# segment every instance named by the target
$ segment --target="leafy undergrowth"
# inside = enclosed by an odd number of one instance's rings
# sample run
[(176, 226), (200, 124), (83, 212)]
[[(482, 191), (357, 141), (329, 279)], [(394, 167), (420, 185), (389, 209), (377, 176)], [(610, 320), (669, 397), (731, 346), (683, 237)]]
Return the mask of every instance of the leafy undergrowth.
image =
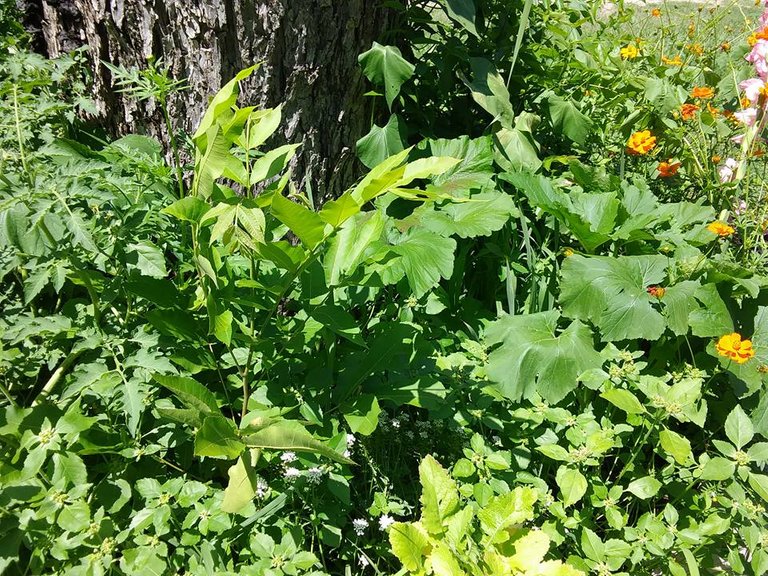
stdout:
[[(383, 97), (373, 101), (376, 124), (357, 144), (367, 174), (342, 195), (318, 208), (294, 185), (286, 168), (298, 145), (270, 145), (281, 119), (280, 108), (257, 110), (240, 102), (239, 86), (254, 69), (244, 70), (214, 97), (195, 134), (163, 144), (136, 134), (105, 143), (88, 132), (79, 119), (90, 110), (79, 54), (51, 61), (24, 51), (17, 25), (2, 43), (0, 221), (0, 572), (11, 574), (369, 574), (459, 575), (762, 574), (768, 570), (768, 440), (768, 279), (765, 275), (764, 141), (768, 36), (755, 21), (725, 40), (714, 36), (724, 13), (698, 14), (694, 27), (683, 32), (661, 5), (656, 37), (638, 38), (631, 13), (578, 5), (556, 8), (528, 3), (446, 1), (439, 5), (413, 3), (404, 8), (404, 48), (376, 43), (360, 57), (361, 68)], [(112, 69), (123, 91), (161, 103), (185, 85), (170, 78), (160, 61), (143, 71)], [(191, 164), (178, 163), (186, 141)]]

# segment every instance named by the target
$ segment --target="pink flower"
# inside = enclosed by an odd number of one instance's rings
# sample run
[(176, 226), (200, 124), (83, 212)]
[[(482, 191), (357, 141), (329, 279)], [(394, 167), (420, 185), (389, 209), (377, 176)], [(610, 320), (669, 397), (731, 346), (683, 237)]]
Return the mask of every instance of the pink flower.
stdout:
[(759, 77), (765, 79), (768, 75), (768, 41), (760, 39), (756, 42), (751, 51), (745, 58), (746, 60), (754, 65), (755, 70)]
[(746, 97), (751, 103), (755, 103), (758, 99), (762, 90), (765, 88), (766, 84), (761, 78), (751, 78), (740, 83), (739, 86), (744, 92)]
[(735, 173), (738, 168), (739, 164), (736, 160), (732, 158), (728, 158), (723, 166), (719, 169), (719, 173), (720, 181), (723, 183), (731, 182), (734, 179)]
[(755, 123), (757, 116), (757, 108), (748, 108), (741, 111), (734, 113), (734, 117), (741, 122), (747, 126), (751, 126)]
[(734, 200), (733, 205), (733, 210), (735, 215), (741, 215), (745, 213), (747, 209), (747, 204), (745, 200)]

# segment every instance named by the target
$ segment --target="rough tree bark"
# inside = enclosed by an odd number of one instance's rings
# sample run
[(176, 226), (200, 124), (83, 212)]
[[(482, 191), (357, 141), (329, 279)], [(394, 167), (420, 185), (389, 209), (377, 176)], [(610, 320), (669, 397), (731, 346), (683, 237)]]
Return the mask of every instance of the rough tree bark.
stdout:
[(23, 7), (29, 28), (37, 31), (38, 47), (50, 56), (88, 44), (94, 72), (94, 96), (104, 124), (114, 134), (139, 131), (167, 138), (160, 111), (151, 103), (138, 104), (113, 91), (111, 75), (101, 60), (127, 67), (145, 65), (147, 57), (163, 58), (176, 78), (186, 78), (190, 88), (170, 102), (172, 116), (178, 121), (177, 128), (193, 132), (212, 94), (239, 70), (259, 61), (263, 65), (245, 87), (244, 100), (256, 106), (273, 106), (284, 102), (283, 126), (275, 144), (302, 142), (301, 150), (292, 167), (302, 189), (310, 187), (317, 202), (337, 194), (359, 175), (361, 167), (354, 155), (354, 142), (369, 130), (362, 75), (357, 64), (357, 56), (392, 23), (393, 14), (378, 0), (24, 0)]

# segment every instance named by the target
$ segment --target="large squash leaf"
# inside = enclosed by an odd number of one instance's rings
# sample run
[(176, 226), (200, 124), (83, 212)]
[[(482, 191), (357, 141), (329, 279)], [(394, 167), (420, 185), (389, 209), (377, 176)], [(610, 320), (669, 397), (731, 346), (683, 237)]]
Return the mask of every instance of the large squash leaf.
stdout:
[(602, 341), (612, 341), (641, 338), (655, 340), (665, 331), (666, 323), (661, 313), (652, 306), (652, 297), (646, 292), (649, 286), (660, 284), (664, 278), (668, 259), (663, 256), (586, 257), (574, 254), (563, 263), (560, 301), (565, 315), (580, 320), (589, 320), (598, 327)]
[(587, 370), (599, 368), (602, 363), (599, 354), (594, 350), (592, 335), (588, 327), (576, 320), (558, 335), (557, 324), (560, 315), (556, 310), (523, 316), (506, 316), (492, 323), (486, 334), (486, 340), (489, 345), (502, 344), (490, 354), (487, 369), (488, 377), (498, 385), (502, 394), (511, 399), (533, 398), (537, 393), (549, 402), (557, 402), (577, 387), (577, 378)]

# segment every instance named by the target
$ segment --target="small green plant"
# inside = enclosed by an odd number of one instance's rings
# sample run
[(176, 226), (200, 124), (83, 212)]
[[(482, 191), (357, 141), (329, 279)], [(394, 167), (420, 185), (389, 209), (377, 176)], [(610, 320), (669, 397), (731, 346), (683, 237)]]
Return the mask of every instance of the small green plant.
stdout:
[(534, 519), (538, 492), (532, 487), (518, 487), (503, 493), (483, 498), (483, 505), (475, 500), (472, 484), (460, 486), (432, 456), (427, 456), (419, 466), (419, 476), (422, 487), (420, 521), (394, 523), (388, 531), (393, 553), (398, 557), (407, 573), (419, 576), (429, 574), (508, 576), (581, 576), (582, 572), (558, 560), (543, 560), (549, 551), (550, 540), (544, 531), (527, 529), (524, 524)]

